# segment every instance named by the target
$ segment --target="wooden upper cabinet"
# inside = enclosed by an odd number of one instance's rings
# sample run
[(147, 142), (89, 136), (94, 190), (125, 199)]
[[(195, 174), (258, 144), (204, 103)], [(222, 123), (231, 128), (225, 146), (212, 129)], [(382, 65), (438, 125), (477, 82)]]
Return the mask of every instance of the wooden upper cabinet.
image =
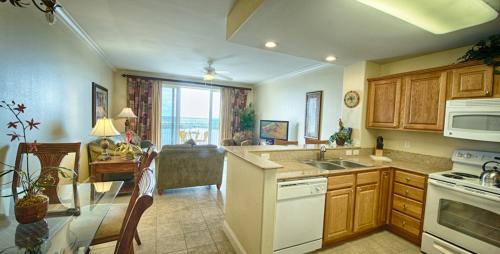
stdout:
[(369, 84), (367, 122), (367, 127), (399, 128), (399, 123), (401, 92), (401, 78), (394, 78), (396, 79), (379, 80), (370, 82)]
[(452, 70), (451, 99), (462, 98), (485, 97), (489, 97), (493, 94), (492, 90), (493, 82), (493, 70), (492, 66), (480, 65), (473, 66), (454, 69)]
[(405, 76), (404, 79), (404, 96), (403, 129), (426, 130), (439, 131), (443, 130), (446, 98), (447, 76), (447, 71), (438, 71), (440, 72), (435, 72)]

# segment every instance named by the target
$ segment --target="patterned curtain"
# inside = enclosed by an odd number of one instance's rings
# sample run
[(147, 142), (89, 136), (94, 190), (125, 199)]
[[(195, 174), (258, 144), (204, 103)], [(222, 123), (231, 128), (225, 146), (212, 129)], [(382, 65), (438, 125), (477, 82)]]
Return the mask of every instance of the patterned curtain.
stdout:
[(152, 116), (153, 96), (153, 92), (154, 80), (135, 78), (130, 77), (127, 79), (128, 89), (128, 106), (136, 113), (137, 117), (136, 119), (131, 119), (132, 125), (131, 123), (132, 128), (139, 137), (144, 140), (151, 140), (152, 136)]
[(221, 119), (220, 136), (220, 142), (222, 143), (223, 140), (233, 138), (234, 134), (240, 130), (240, 121), (238, 111), (244, 109), (246, 106), (248, 93), (249, 91), (247, 90), (231, 88), (224, 88), (222, 91)]

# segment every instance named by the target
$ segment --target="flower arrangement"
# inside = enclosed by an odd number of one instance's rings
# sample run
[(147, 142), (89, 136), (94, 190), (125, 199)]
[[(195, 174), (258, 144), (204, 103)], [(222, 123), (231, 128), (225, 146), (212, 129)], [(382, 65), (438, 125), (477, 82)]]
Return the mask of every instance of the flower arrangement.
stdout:
[(351, 144), (352, 142), (351, 136), (352, 132), (352, 128), (348, 128), (344, 127), (344, 125), (341, 119), (339, 119), (339, 131), (330, 136), (329, 140), (331, 143), (336, 142), (337, 145), (342, 146), (346, 144)]
[(500, 57), (500, 34), (490, 36), (487, 40), (481, 40), (477, 43), (461, 57), (456, 60), (462, 62), (466, 62), (472, 60), (483, 60), (486, 65), (492, 65), (494, 69), (495, 74), (500, 74), (500, 71), (495, 69), (499, 65), (499, 61), (496, 58)]
[[(8, 168), (0, 173), (0, 177), (10, 174), (16, 174), (19, 178), (22, 189), (19, 193), (15, 193), (7, 196), (16, 196), (20, 194), (25, 194), (22, 198), (16, 201), (16, 219), (21, 223), (31, 223), (44, 218), (47, 212), (48, 206), (48, 197), (41, 193), (45, 188), (55, 186), (56, 181), (51, 174), (39, 175), (40, 170), (36, 171), (32, 171), (30, 167), (29, 160), (30, 153), (35, 153), (38, 151), (36, 139), (31, 143), (27, 143), (27, 133), (36, 129), (41, 124), (33, 119), (29, 120), (23, 120), (21, 115), (25, 113), (26, 107), (24, 104), (17, 104), (13, 101), (9, 103), (5, 101), (1, 101), (0, 108), (6, 110), (11, 113), (14, 119), (6, 124), (8, 129), (13, 129), (11, 133), (7, 134), (10, 138), (10, 142), (21, 141), (27, 144), (23, 152), (26, 156), (25, 164), (26, 166), (26, 171), (9, 164), (2, 162), (0, 164)], [(49, 168), (43, 168), (44, 172), (57, 171), (64, 177), (69, 177), (75, 174), (73, 170), (63, 167), (51, 167)], [(25, 213), (32, 216), (24, 216), (18, 213)], [(33, 211), (39, 211), (34, 214)]]

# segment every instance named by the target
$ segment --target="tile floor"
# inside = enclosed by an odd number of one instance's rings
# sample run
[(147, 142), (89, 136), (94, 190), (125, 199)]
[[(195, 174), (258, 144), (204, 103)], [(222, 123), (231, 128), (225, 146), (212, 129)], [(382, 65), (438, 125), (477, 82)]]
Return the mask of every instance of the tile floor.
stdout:
[[(153, 206), (146, 211), (140, 222), (138, 230), (142, 242), (141, 246), (135, 246), (135, 253), (156, 253), (160, 254), (167, 253), (175, 254), (188, 253), (204, 253), (208, 254), (215, 253), (234, 253), (234, 250), (222, 230), (223, 214), (225, 191), (224, 185), (220, 192), (214, 186), (210, 187), (203, 186), (199, 187), (165, 191), (162, 196), (156, 194)], [(340, 253), (359, 254), (363, 253), (378, 254), (388, 254), (392, 253), (405, 254), (420, 253), (419, 248), (403, 239), (388, 232), (384, 231), (330, 248), (316, 252), (318, 254), (333, 254)], [(91, 253), (101, 254), (114, 252), (115, 242), (104, 244), (93, 246)], [(128, 202), (128, 196), (117, 197), (117, 202)]]

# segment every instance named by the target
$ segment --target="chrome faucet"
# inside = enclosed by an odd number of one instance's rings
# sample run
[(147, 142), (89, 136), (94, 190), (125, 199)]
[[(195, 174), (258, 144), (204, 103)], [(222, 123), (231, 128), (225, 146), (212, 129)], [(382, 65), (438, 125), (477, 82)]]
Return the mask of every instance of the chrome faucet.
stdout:
[(326, 147), (325, 145), (321, 145), (320, 150), (319, 156), (319, 160), (322, 161), (325, 159)]

